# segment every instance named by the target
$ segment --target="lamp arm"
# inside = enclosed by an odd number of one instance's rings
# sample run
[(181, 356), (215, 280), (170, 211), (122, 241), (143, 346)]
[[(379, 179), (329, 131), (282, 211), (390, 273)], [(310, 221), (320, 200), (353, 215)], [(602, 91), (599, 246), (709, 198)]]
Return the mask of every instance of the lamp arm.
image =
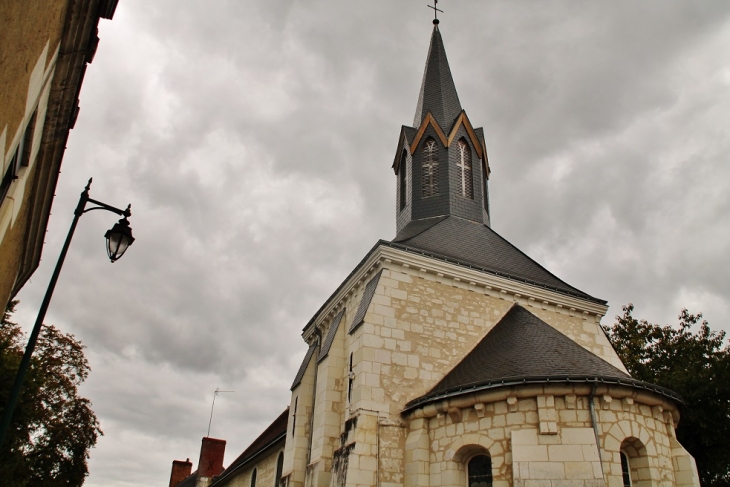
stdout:
[(100, 206), (98, 206), (81, 210), (83, 214), (84, 213), (94, 210), (99, 209), (103, 209), (117, 214), (122, 216), (129, 217), (131, 216), (131, 203), (127, 208), (123, 210), (96, 200), (87, 197), (86, 201)]

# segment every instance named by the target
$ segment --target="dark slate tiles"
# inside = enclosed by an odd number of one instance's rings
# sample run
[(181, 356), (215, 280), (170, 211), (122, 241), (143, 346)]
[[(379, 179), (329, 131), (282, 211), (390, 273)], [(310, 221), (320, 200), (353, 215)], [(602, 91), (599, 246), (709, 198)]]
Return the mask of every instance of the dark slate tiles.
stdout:
[(570, 295), (600, 303), (606, 302), (595, 298), (565, 283), (529, 257), (486, 225), (453, 216), (439, 219), (433, 218), (421, 222), (415, 221), (404, 227), (392, 242), (414, 249), (456, 260), (460, 263), (473, 266), (484, 270)]
[(321, 362), (328, 354), (341, 321), (345, 313), (345, 308), (343, 308), (335, 317), (332, 322), (323, 343), (318, 355), (317, 363)]
[(313, 355), (316, 348), (316, 343), (311, 345), (306, 353), (302, 363), (296, 375), (290, 390), (293, 390), (300, 384), (305, 373), (308, 365)]
[(418, 128), (428, 112), (432, 114), (444, 132), (448, 132), (455, 120), (462, 110), (458, 96), (449, 66), (440, 32), (438, 26), (434, 26), (416, 111), (414, 119), (414, 127)]
[(348, 332), (350, 334), (354, 332), (356, 328), (360, 326), (363, 321), (368, 308), (373, 297), (382, 272), (382, 268), (367, 284), (363, 293), (363, 296), (351, 326)]

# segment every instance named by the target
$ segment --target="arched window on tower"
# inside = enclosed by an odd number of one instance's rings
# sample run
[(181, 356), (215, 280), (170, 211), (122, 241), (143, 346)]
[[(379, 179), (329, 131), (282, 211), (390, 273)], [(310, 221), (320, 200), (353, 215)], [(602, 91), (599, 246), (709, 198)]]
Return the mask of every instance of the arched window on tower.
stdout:
[(467, 464), (468, 478), (467, 487), (492, 487), (492, 483), (493, 481), (491, 459), (488, 455), (480, 454), (471, 458)]
[(473, 199), (473, 183), (471, 149), (466, 140), (462, 138), (458, 142), (458, 158), (457, 165), (458, 169), (459, 187), (458, 194), (463, 197)]
[(399, 187), (400, 209), (401, 211), (406, 207), (407, 203), (407, 153), (406, 149), (403, 149), (399, 166)]
[(438, 170), (438, 148), (434, 139), (429, 137), (425, 142), (423, 147), (422, 162), (422, 198), (438, 195), (439, 191)]

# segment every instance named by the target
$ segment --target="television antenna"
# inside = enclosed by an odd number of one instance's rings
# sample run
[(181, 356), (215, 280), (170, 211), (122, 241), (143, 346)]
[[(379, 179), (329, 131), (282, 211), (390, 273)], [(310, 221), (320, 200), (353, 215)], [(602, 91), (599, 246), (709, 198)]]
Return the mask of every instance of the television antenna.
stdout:
[(233, 393), (236, 391), (228, 390), (221, 390), (220, 388), (216, 388), (213, 399), (211, 409), (209, 424), (207, 433), (206, 437), (209, 437), (210, 433), (210, 430), (212, 422), (213, 413), (215, 402), (215, 400), (219, 393)]

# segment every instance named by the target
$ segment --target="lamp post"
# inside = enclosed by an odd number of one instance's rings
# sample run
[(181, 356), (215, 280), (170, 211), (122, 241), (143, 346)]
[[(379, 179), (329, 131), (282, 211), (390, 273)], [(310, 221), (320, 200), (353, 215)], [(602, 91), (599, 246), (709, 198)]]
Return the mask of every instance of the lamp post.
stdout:
[[(112, 212), (124, 217), (105, 233), (107, 252), (112, 263), (122, 257), (126, 250), (134, 241), (127, 218), (131, 216), (131, 204), (124, 211), (89, 197), (89, 192), (92, 179), (90, 179), (81, 195), (77, 206), (74, 212), (74, 217), (46, 292), (22, 359), (12, 390), (5, 407), (0, 425), (0, 447), (3, 445), (9, 429), (14, 410), (18, 401), (25, 376), (29, 367), (31, 358), (56, 284), (76, 227), (80, 217), (87, 212), (100, 209)], [(98, 205), (86, 209), (87, 203)]]

